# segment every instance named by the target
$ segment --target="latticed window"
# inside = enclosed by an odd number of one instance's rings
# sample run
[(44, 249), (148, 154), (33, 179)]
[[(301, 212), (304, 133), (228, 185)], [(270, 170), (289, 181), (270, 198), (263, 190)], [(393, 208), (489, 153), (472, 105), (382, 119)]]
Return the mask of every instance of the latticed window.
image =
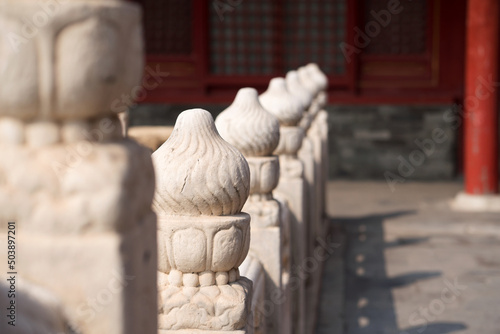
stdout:
[(329, 1), (315, 0), (285, 0), (281, 2), (265, 0), (244, 1), (234, 2), (238, 4), (233, 7), (219, 7), (226, 6), (232, 2), (213, 3), (210, 7), (210, 70), (212, 74), (227, 75), (266, 75), (276, 73), (282, 73), (290, 69), (294, 69), (311, 61), (316, 62), (330, 75), (341, 74), (345, 72), (345, 61), (338, 45), (345, 37), (346, 0), (333, 0)]
[(285, 58), (285, 70), (294, 69), (309, 62), (317, 62), (325, 72), (332, 75), (345, 73), (345, 60), (341, 51), (338, 45), (345, 40), (346, 12), (346, 0), (323, 1), (321, 0), (286, 0), (286, 6), (285, 17), (286, 23), (284, 32), (286, 41), (284, 54)]
[[(421, 54), (427, 51), (426, 40), (426, 32), (428, 21), (427, 9), (428, 1), (405, 1), (401, 3), (401, 8), (399, 13), (390, 16), (390, 23), (386, 26), (381, 28), (379, 33), (375, 36), (366, 48), (365, 53), (370, 54), (387, 54), (398, 55)], [(365, 0), (364, 5), (364, 26), (370, 21), (375, 20), (372, 11), (377, 12), (387, 9), (388, 4), (388, 0)]]
[(276, 19), (273, 15), (273, 5), (271, 1), (266, 0), (236, 1), (239, 5), (233, 7), (225, 3), (214, 2), (210, 7), (210, 55), (211, 73), (218, 74), (234, 75), (241, 74), (270, 74), (273, 70), (273, 57), (277, 56), (272, 52), (277, 32), (275, 28)]
[(192, 53), (192, 2), (184, 0), (140, 0), (144, 11), (144, 27), (146, 39), (146, 50), (148, 54), (188, 55)]
[[(288, 71), (311, 62), (316, 62), (329, 77), (331, 92), (337, 101), (356, 103), (358, 98), (379, 102), (386, 98), (399, 100), (416, 95), (420, 101), (430, 91), (440, 90), (435, 95), (437, 101), (454, 99), (462, 93), (466, 0), (454, 0), (453, 5), (441, 0), (140, 0), (127, 0), (140, 3), (143, 8), (147, 67), (169, 75), (163, 75), (159, 87), (148, 93), (147, 101), (155, 102), (189, 101), (230, 102), (238, 88), (248, 86), (263, 90), (273, 76), (282, 76)], [(390, 13), (390, 18), (380, 17)]]

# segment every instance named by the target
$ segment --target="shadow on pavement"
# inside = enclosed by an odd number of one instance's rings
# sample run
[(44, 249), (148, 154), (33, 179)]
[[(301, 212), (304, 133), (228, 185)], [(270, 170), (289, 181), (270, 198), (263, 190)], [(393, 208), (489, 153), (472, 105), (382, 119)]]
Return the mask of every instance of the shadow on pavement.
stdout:
[[(467, 328), (463, 323), (430, 323), (406, 329), (398, 328), (394, 302), (391, 289), (416, 283), (416, 282), (441, 276), (441, 271), (422, 271), (410, 272), (394, 277), (387, 276), (384, 250), (389, 247), (400, 247), (425, 242), (428, 238), (417, 238), (399, 239), (394, 242), (385, 242), (383, 224), (385, 219), (401, 216), (415, 214), (414, 210), (409, 211), (396, 211), (391, 213), (358, 217), (334, 217), (330, 219), (333, 233), (340, 231), (344, 234), (343, 257), (343, 268), (337, 268), (337, 273), (328, 268), (331, 264), (328, 260), (325, 265), (317, 333), (342, 334), (434, 334), (451, 333), (463, 330)], [(330, 314), (338, 314), (340, 310), (330, 309), (330, 302), (325, 298), (339, 298), (339, 294), (343, 296), (343, 301), (332, 303), (337, 307), (342, 304), (341, 317), (343, 321), (342, 326), (334, 325), (332, 320), (328, 320)], [(343, 291), (328, 292), (329, 281), (335, 280), (335, 275), (343, 275)]]

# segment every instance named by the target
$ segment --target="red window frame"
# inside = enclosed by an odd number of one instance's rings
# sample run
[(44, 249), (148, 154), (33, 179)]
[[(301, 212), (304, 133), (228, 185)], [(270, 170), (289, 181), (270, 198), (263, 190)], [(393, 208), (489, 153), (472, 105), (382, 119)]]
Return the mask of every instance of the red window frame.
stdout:
[[(465, 33), (465, 0), (455, 0), (452, 5), (449, 0), (425, 0), (428, 2), (427, 47), (428, 52), (423, 55), (382, 55), (354, 54), (353, 61), (346, 63), (345, 75), (337, 76), (330, 76), (330, 102), (341, 103), (450, 103), (460, 99), (463, 93), (464, 37)], [(230, 103), (239, 88), (247, 86), (254, 87), (261, 91), (265, 90), (270, 79), (275, 76), (283, 76), (284, 72), (261, 76), (240, 76), (214, 75), (209, 72), (209, 10), (212, 0), (191, 0), (193, 5), (192, 20), (192, 54), (183, 56), (161, 55), (146, 55), (147, 66), (168, 74), (163, 77), (159, 87), (149, 92), (143, 102), (152, 103)], [(362, 8), (357, 0), (347, 0), (346, 42), (353, 41), (355, 33), (353, 28), (362, 25)], [(276, 0), (275, 11), (281, 11), (283, 0)], [(281, 52), (282, 39), (277, 41), (274, 51)], [(284, 66), (278, 63), (278, 68)]]

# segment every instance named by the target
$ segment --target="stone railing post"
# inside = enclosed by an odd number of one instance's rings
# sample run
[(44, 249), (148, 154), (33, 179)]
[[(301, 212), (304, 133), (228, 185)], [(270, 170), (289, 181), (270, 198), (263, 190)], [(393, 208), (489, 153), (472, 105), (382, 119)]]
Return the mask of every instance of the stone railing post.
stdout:
[[(325, 186), (327, 179), (323, 172), (323, 168), (328, 158), (328, 153), (325, 148), (323, 134), (322, 135), (323, 126), (326, 125), (326, 113), (323, 109), (325, 100), (323, 92), (324, 86), (321, 78), (315, 77), (314, 64), (297, 69), (298, 76), (303, 90), (309, 93), (312, 98), (310, 106), (303, 119), (308, 121), (300, 123), (309, 127), (305, 129), (306, 133), (306, 138), (302, 147), (299, 152), (299, 156), (305, 163), (305, 172), (308, 188), (309, 209), (308, 214), (309, 219), (308, 224), (309, 228), (308, 245), (308, 256), (314, 256), (314, 251), (319, 245), (317, 240), (324, 237), (327, 233), (328, 222), (325, 218)], [(319, 292), (322, 274), (322, 265), (309, 277), (307, 288), (308, 302), (308, 331), (313, 331), (315, 324), (317, 304), (319, 299)]]
[(249, 194), (250, 184), (250, 172), (247, 162), (238, 150), (226, 142), (219, 136), (210, 113), (201, 109), (193, 109), (184, 112), (179, 116), (171, 136), (152, 156), (156, 174), (156, 192), (153, 206), (158, 216), (158, 253), (159, 333), (191, 333), (195, 331), (245, 333), (252, 333), (250, 309), (252, 282), (240, 276), (238, 268), (247, 255), (250, 243), (250, 215), (241, 212)]
[(309, 111), (313, 102), (314, 96), (314, 92), (310, 91), (309, 88), (304, 86), (299, 75), (298, 71), (289, 71), (286, 75), (286, 82), (287, 88), (291, 94), (295, 96), (301, 103), (302, 115), (299, 125), (306, 131), (308, 130), (310, 126), (313, 119), (313, 113)]
[[(316, 235), (316, 227), (318, 219), (317, 212), (313, 209), (316, 203), (315, 190), (317, 182), (316, 167), (316, 163), (314, 155), (314, 142), (310, 135), (309, 131), (313, 122), (317, 108), (315, 103), (313, 103), (315, 95), (317, 91), (313, 81), (304, 81), (305, 77), (298, 74), (304, 74), (303, 70), (299, 68), (299, 71), (288, 71), (286, 78), (286, 83), (290, 92), (302, 102), (302, 117), (298, 125), (304, 130), (304, 135), (302, 143), (298, 153), (299, 159), (303, 162), (304, 170), (304, 179), (306, 183), (306, 193), (305, 218), (307, 230), (307, 254), (311, 255), (314, 242)], [(308, 285), (310, 280), (310, 275), (308, 278)]]
[(326, 76), (319, 68), (316, 64), (311, 63), (299, 70), (299, 75), (302, 79), (301, 80), (308, 89), (315, 91), (315, 96), (311, 105), (310, 111), (314, 116), (307, 134), (313, 143), (314, 149), (314, 158), (316, 166), (315, 176), (316, 180), (315, 211), (320, 215), (316, 218), (318, 221), (316, 235), (324, 235), (327, 227), (325, 195), (326, 193), (326, 185), (328, 178), (328, 161), (329, 157), (327, 140), (328, 138), (328, 130), (327, 113), (324, 109), (327, 101), (327, 95), (326, 91), (328, 84), (328, 80)]
[(302, 102), (289, 92), (284, 78), (275, 78), (270, 81), (267, 91), (260, 95), (260, 101), (263, 107), (277, 118), (280, 124), (280, 138), (278, 146), (274, 153), (279, 155), (280, 173), (279, 182), (275, 194), (288, 202), (290, 208), (292, 269), (291, 271), (290, 286), (293, 295), (292, 310), (293, 327), (294, 333), (305, 333), (305, 318), (306, 308), (305, 281), (300, 277), (304, 273), (299, 273), (303, 267), (303, 263), (306, 257), (307, 245), (307, 228), (305, 218), (305, 185), (303, 177), (304, 165), (298, 158), (297, 154), (302, 144), (304, 136), (304, 130), (299, 125), (302, 115), (303, 106)]
[[(153, 165), (148, 151), (134, 142), (123, 138), (119, 120), (112, 110), (113, 101), (140, 84), (143, 68), (143, 58), (140, 8), (135, 4), (122, 1), (66, 1), (2, 0), (0, 6), (0, 56), (2, 60), (0, 94), (0, 217), (1, 262), (6, 265), (7, 224), (15, 229), (14, 256), (10, 270), (16, 291), (13, 301), (16, 305), (15, 328), (8, 325), (4, 316), (0, 324), (0, 333), (29, 333), (132, 334), (157, 332), (156, 257), (156, 217), (151, 208), (154, 191)], [(8, 295), (2, 293), (1, 310), (8, 308), (3, 303)], [(0, 275), (2, 284), (6, 283), (5, 270)]]
[[(309, 76), (318, 86), (320, 90), (313, 103), (317, 105), (318, 112), (313, 122), (311, 132), (315, 142), (316, 142), (315, 147), (321, 146), (316, 152), (315, 157), (319, 162), (319, 179), (321, 180), (317, 189), (318, 193), (317, 209), (316, 210), (324, 215), (322, 218), (324, 222), (323, 234), (328, 226), (328, 220), (326, 216), (326, 186), (328, 179), (329, 158), (328, 141), (328, 114), (325, 108), (328, 101), (327, 91), (328, 87), (328, 78), (320, 69), (317, 64), (311, 63), (304, 68), (309, 72)], [(318, 139), (321, 144), (318, 145)]]
[(311, 256), (315, 246), (316, 239), (320, 234), (323, 213), (317, 209), (319, 199), (317, 189), (319, 189), (321, 180), (320, 175), (320, 168), (323, 157), (321, 155), (321, 140), (317, 131), (317, 116), (320, 109), (317, 101), (317, 97), (320, 91), (319, 85), (311, 78), (309, 72), (305, 67), (301, 67), (297, 71), (299, 82), (296, 83), (298, 89), (302, 88), (311, 98), (311, 102), (308, 109), (305, 113), (301, 123), (305, 128), (306, 138), (299, 152), (299, 156), (304, 162), (305, 166), (305, 174), (308, 185), (308, 189), (309, 209), (308, 213), (310, 230), (309, 241), (309, 248), (308, 252)]
[(252, 216), (252, 221), (250, 253), (262, 263), (266, 274), (266, 283), (265, 290), (266, 300), (265, 329), (265, 333), (282, 333), (291, 326), (286, 323), (291, 321), (290, 315), (286, 314), (286, 301), (284, 302), (287, 280), (289, 276), (289, 243), (290, 235), (285, 234), (290, 230), (281, 219), (280, 203), (274, 199), (272, 192), (278, 185), (279, 177), (279, 158), (273, 154), (280, 140), (280, 131), (278, 119), (263, 108), (259, 101), (257, 90), (250, 88), (244, 88), (239, 90), (233, 103), (218, 116), (215, 123), (222, 137), (242, 152), (250, 165), (250, 196), (243, 209)]
[[(310, 128), (315, 116), (316, 106), (313, 101), (316, 92), (315, 87), (310, 87), (310, 82), (303, 82), (304, 77), (298, 74), (302, 72), (299, 68), (299, 71), (291, 71), (287, 73), (286, 82), (290, 92), (302, 100), (303, 114), (299, 126), (303, 128), (305, 135), (297, 157), (303, 162), (304, 168), (305, 191), (304, 202), (305, 211), (304, 213), (306, 229), (306, 253), (308, 257), (312, 256), (316, 237), (317, 225), (319, 220), (318, 214), (315, 210), (316, 200), (316, 194), (315, 189), (317, 185), (316, 163), (314, 157), (314, 143), (309, 132)], [(306, 302), (306, 333), (312, 332), (312, 320), (314, 320), (316, 307), (314, 306), (316, 297), (313, 288), (321, 272), (317, 269), (313, 271), (309, 270), (305, 276)]]

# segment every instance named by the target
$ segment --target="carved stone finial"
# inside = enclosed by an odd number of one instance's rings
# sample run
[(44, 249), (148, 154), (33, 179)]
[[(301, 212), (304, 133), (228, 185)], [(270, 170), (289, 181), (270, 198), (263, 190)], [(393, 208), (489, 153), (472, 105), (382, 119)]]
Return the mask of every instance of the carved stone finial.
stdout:
[(305, 88), (300, 80), (299, 76), (297, 71), (289, 71), (286, 76), (286, 82), (289, 92), (298, 98), (302, 105), (302, 111), (306, 111), (309, 107), (313, 99), (313, 95)]
[(326, 75), (324, 74), (316, 63), (309, 63), (306, 67), (306, 68), (309, 72), (310, 73), (312, 78), (317, 82), (321, 89), (322, 90), (326, 90), (328, 87), (328, 79)]
[(302, 117), (302, 106), (298, 100), (288, 91), (286, 82), (284, 78), (278, 77), (280, 78), (273, 78), (270, 82), (268, 89), (264, 93), (260, 95), (260, 99), (261, 105), (278, 119), (281, 126), (296, 126)]
[(206, 215), (213, 216), (230, 215), (240, 213), (243, 206), (249, 195), (250, 174), (247, 162), (240, 152), (221, 138), (216, 128), (211, 114), (203, 109), (192, 109), (183, 112), (178, 118), (171, 136), (158, 150), (153, 153), (153, 158), (156, 174), (156, 193), (153, 206), (155, 210), (167, 213), (171, 215), (188, 216), (195, 216)]
[[(301, 174), (301, 168), (300, 163), (296, 158), (297, 152), (301, 146), (304, 133), (303, 129), (298, 126), (303, 116), (303, 106), (299, 99), (293, 94), (288, 91), (285, 78), (273, 78), (270, 82), (268, 89), (260, 96), (260, 100), (263, 107), (278, 118), (280, 125), (280, 140), (278, 146), (273, 154), (289, 156), (291, 161), (290, 165), (292, 170), (291, 174)], [(281, 175), (280, 177), (287, 176), (288, 167), (280, 163)]]
[(319, 84), (311, 75), (310, 71), (305, 67), (300, 67), (297, 71), (297, 73), (301, 83), (305, 90), (307, 90), (311, 96), (315, 97), (321, 90), (321, 88)]
[(279, 130), (279, 123), (276, 117), (263, 108), (259, 101), (257, 91), (253, 88), (243, 88), (239, 90), (233, 103), (218, 116), (215, 123), (220, 134), (224, 139), (239, 150), (245, 157), (268, 156), (272, 154), (279, 142), (280, 135)]
[(247, 159), (251, 171), (250, 196), (244, 208), (252, 217), (252, 225), (257, 226), (274, 226), (278, 224), (279, 209), (276, 201), (272, 199), (272, 190), (277, 186), (279, 179), (279, 161), (277, 156), (272, 156), (280, 140), (280, 125), (278, 119), (263, 108), (258, 99), (257, 91), (252, 88), (243, 88), (238, 93), (233, 103), (217, 117), (216, 124), (223, 138), (241, 150)]
[(321, 107), (321, 103), (323, 100), (323, 92), (319, 84), (311, 75), (309, 70), (305, 67), (300, 67), (297, 71), (300, 81), (305, 91), (307, 91), (312, 98), (312, 100), (307, 111), (304, 115), (304, 117), (301, 121), (300, 125), (307, 130), (309, 129), (314, 118)]
[(328, 79), (326, 75), (321, 71), (318, 65), (314, 63), (311, 63), (305, 66), (306, 72), (309, 74), (309, 78), (313, 80), (317, 85), (320, 91), (316, 95), (316, 97), (313, 103), (318, 109), (322, 109), (327, 104), (328, 100), (327, 93), (328, 83)]

